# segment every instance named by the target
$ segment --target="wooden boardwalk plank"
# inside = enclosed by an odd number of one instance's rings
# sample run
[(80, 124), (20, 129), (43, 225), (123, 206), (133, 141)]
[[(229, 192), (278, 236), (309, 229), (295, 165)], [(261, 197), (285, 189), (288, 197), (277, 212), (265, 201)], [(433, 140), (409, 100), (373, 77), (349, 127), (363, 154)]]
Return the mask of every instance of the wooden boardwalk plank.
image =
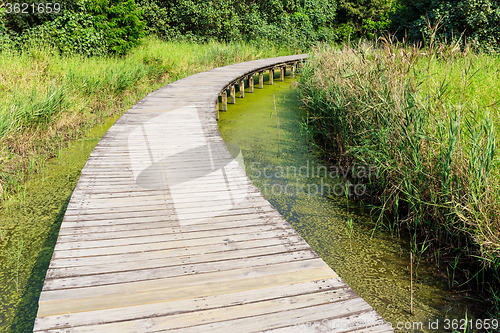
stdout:
[(275, 299), (288, 296), (310, 294), (321, 291), (344, 289), (349, 287), (339, 278), (332, 278), (323, 280), (313, 281), (291, 284), (286, 288), (279, 286), (275, 286), (257, 289), (202, 297), (190, 298), (168, 302), (163, 302), (139, 305), (130, 307), (130, 311), (125, 310), (128, 308), (116, 308), (52, 316), (41, 317), (38, 321), (39, 329), (62, 328), (68, 327), (67, 323), (71, 322), (76, 327), (89, 325), (88, 316), (92, 316), (95, 324), (107, 323), (115, 321), (120, 321), (149, 318), (154, 314), (157, 316), (167, 316), (175, 314), (192, 312), (199, 310), (208, 310), (228, 306), (233, 306), (266, 300)]
[[(333, 323), (359, 321), (383, 323), (381, 317), (343, 281), (309, 246), (262, 195), (241, 169), (242, 156), (232, 157), (217, 128), (215, 101), (222, 90), (238, 84), (250, 74), (257, 75), (259, 71), (304, 59), (306, 55), (299, 55), (258, 60), (219, 68), (182, 79), (152, 93), (137, 103), (108, 130), (89, 157), (68, 205), (40, 298), (34, 332), (276, 332), (297, 332), (296, 324), (328, 320)], [(393, 332), (385, 326), (338, 327), (335, 332)], [(320, 332), (320, 327), (310, 327), (299, 331)]]
[(257, 249), (263, 249), (268, 251), (268, 253), (272, 253), (277, 246), (280, 250), (285, 249), (289, 251), (304, 249), (304, 244), (297, 244), (299, 239), (296, 237), (288, 237), (286, 240), (274, 238), (266, 238), (235, 242), (229, 242), (203, 245), (186, 248), (160, 249), (148, 251), (120, 253), (116, 254), (104, 254), (99, 256), (89, 257), (79, 257), (53, 258), (50, 265), (51, 269), (57, 270), (58, 268), (75, 267), (86, 267), (83, 269), (93, 269), (89, 266), (101, 267), (107, 265), (111, 262), (119, 262), (125, 265), (131, 265), (131, 262), (152, 260), (159, 259), (172, 260), (172, 262), (181, 261), (196, 255), (198, 260), (202, 260), (213, 253), (217, 253), (218, 258), (224, 258), (225, 254), (237, 251)]

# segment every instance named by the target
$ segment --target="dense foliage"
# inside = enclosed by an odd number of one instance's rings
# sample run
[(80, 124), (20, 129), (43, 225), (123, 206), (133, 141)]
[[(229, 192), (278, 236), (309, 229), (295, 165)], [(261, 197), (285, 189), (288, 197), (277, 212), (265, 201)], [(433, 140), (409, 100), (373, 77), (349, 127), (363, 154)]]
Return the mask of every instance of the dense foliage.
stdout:
[(168, 1), (160, 0), (139, 0), (140, 5), (145, 9), (145, 17), (151, 30), (164, 36), (185, 36), (201, 41), (213, 38), (226, 41), (246, 40), (271, 42), (275, 44), (281, 43), (305, 47), (322, 40), (333, 40), (335, 36), (333, 32), (336, 21), (336, 2), (325, 0), (303, 1), (294, 0), (290, 1), (270, 0), (253, 1), (219, 0), (207, 0), (203, 1), (183, 0)]
[[(202, 42), (214, 39), (222, 41), (249, 41), (261, 45), (285, 45), (304, 50), (320, 41), (335, 42), (351, 39), (365, 38), (372, 39), (382, 32), (388, 30), (407, 40), (414, 41), (428, 40), (469, 42), (488, 50), (498, 50), (500, 43), (500, 2), (496, 0), (363, 0), (142, 0), (62, 0), (60, 13), (6, 13), (7, 7), (0, 5), (0, 48), (10, 45), (19, 48), (28, 43), (38, 43), (42, 41), (57, 47), (63, 53), (78, 53), (86, 55), (99, 55), (108, 53), (123, 54), (140, 42), (141, 37), (147, 34), (154, 34), (165, 39), (185, 39)], [(50, 0), (40, 0), (44, 3)]]
[(30, 42), (38, 43), (44, 41), (67, 53), (82, 53), (88, 55), (99, 55), (103, 53), (113, 53), (122, 54), (138, 43), (141, 37), (146, 34), (155, 34), (166, 39), (180, 38), (203, 42), (213, 39), (225, 41), (251, 41), (261, 44), (284, 44), (304, 49), (320, 41), (335, 41), (339, 36), (337, 13), (337, 2), (329, 0), (248, 0), (243, 1), (229, 0), (175, 0), (171, 1), (161, 0), (64, 0), (59, 14), (36, 14), (6, 13), (6, 7), (1, 8), (3, 25), (0, 25), (0, 46), (13, 45), (19, 48)]
[(401, 36), (405, 35), (411, 40), (429, 39), (433, 32), (432, 26), (440, 28), (436, 37), (439, 41), (456, 41), (462, 36), (461, 42), (468, 41), (486, 50), (500, 50), (500, 1), (495, 0), (399, 0), (399, 7), (392, 18), (392, 29), (399, 32)]
[[(65, 0), (61, 2), (59, 12), (43, 13), (36, 12), (27, 14), (12, 12), (7, 14), (7, 7), (3, 6), (0, 17), (4, 23), (0, 27), (0, 46), (8, 45), (20, 48), (27, 45), (45, 43), (56, 47), (63, 53), (91, 55), (101, 55), (109, 53), (123, 54), (132, 47), (138, 44), (140, 39), (144, 34), (145, 22), (142, 21), (142, 14), (143, 10), (136, 5), (134, 0), (87, 0), (81, 1)], [(49, 3), (45, 0), (39, 3)], [(32, 10), (29, 6), (28, 11)]]
[[(52, 10), (51, 14), (47, 11), (39, 12), (37, 7), (33, 14), (31, 6), (26, 9), (30, 14), (22, 13), (21, 10), (23, 9), (20, 5), (19, 12), (15, 12), (14, 7), (12, 13), (4, 14), (3, 20), (5, 21), (5, 24), (9, 31), (13, 35), (18, 35), (27, 30), (43, 24), (47, 22), (53, 21), (63, 13), (70, 11), (73, 12), (81, 12), (83, 9), (83, 4), (77, 0), (58, 0), (57, 3), (61, 6), (58, 12)], [(20, 4), (24, 1), (2, 1), (5, 2), (3, 10), (7, 11), (8, 7), (7, 2)], [(49, 0), (36, 1), (37, 4), (46, 4), (54, 1)]]
[(367, 0), (357, 1), (339, 0), (338, 13), (337, 13), (340, 25), (338, 29), (340, 39), (344, 40), (348, 38), (362, 37), (373, 38), (375, 32), (380, 32), (388, 29), (391, 23), (389, 16), (394, 0)]

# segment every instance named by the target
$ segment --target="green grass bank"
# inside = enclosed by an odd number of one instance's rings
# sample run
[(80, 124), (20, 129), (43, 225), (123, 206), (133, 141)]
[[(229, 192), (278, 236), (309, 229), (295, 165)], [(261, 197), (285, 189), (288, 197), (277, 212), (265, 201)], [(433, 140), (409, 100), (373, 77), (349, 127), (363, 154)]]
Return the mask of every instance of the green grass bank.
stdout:
[(498, 316), (500, 308), (500, 197), (499, 161), (497, 147), (500, 124), (500, 56), (472, 52), (452, 46), (434, 45), (424, 48), (393, 43), (382, 38), (378, 44), (361, 43), (357, 45), (338, 47), (321, 46), (312, 51), (299, 79), (299, 89), (302, 102), (308, 112), (307, 130), (312, 140), (331, 162), (342, 166), (369, 165), (377, 169), (378, 177), (354, 178), (353, 182), (365, 182), (369, 192), (360, 199), (371, 204), (375, 228), (396, 235), (407, 234), (417, 263), (424, 258), (438, 266), (446, 277), (450, 288), (474, 285), (491, 304), (491, 312)]

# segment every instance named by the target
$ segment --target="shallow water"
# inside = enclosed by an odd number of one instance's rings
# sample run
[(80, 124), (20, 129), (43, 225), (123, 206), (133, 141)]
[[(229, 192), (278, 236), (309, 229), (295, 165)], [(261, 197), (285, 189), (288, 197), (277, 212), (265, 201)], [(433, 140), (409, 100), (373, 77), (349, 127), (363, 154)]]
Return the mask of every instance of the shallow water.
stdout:
[[(421, 261), (417, 270), (418, 276), (414, 282), (414, 314), (410, 315), (410, 288), (409, 247), (405, 241), (378, 231), (374, 232), (368, 213), (354, 201), (346, 199), (341, 190), (345, 187), (341, 169), (329, 168), (327, 172), (317, 153), (306, 140), (301, 124), (305, 113), (297, 107), (298, 103), (291, 88), (291, 82), (288, 77), (284, 82), (275, 81), (273, 86), (265, 84), (264, 89), (255, 89), (255, 93), (246, 93), (244, 99), (236, 98), (236, 105), (228, 105), (228, 112), (220, 112), (219, 129), (224, 140), (240, 145), (247, 174), (270, 202), (299, 233), (325, 262), (332, 268), (387, 321), (395, 327), (399, 324), (399, 332), (446, 332), (444, 318), (465, 318), (466, 309), (472, 305), (448, 291), (447, 285), (432, 276), (432, 268)], [(368, 177), (370, 169), (365, 166), (364, 170), (354, 170), (359, 179)], [(363, 187), (354, 183), (350, 188), (351, 193), (362, 193)], [(439, 320), (438, 329), (434, 329), (436, 320)], [(348, 225), (350, 218), (352, 222), (352, 232)], [(372, 169), (372, 176), (376, 176), (376, 169)], [(345, 166), (343, 172), (349, 172)]]
[[(84, 138), (70, 142), (69, 147), (60, 151), (59, 156), (48, 161), (47, 165), (40, 174), (34, 175), (20, 195), (3, 205), (0, 220), (1, 235), (0, 250), (0, 332), (31, 332), (38, 306), (38, 299), (57, 238), (59, 226), (73, 190), (79, 178), (80, 172), (98, 141), (111, 125), (116, 121), (117, 117), (110, 117), (103, 124), (92, 129)], [(21, 264), (17, 270), (17, 261)], [(20, 276), (17, 281), (17, 272)]]

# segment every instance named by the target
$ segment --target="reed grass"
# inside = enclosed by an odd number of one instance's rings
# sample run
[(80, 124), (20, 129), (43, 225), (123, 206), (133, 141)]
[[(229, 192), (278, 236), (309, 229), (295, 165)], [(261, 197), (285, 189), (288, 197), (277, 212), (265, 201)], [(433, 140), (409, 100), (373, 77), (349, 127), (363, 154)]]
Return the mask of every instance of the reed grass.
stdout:
[(144, 96), (164, 85), (195, 73), (230, 64), (273, 56), (291, 54), (293, 50), (272, 47), (262, 48), (243, 43), (221, 43), (213, 42), (202, 44), (179, 41), (166, 42), (150, 37), (124, 57), (104, 57), (90, 58), (60, 55), (57, 51), (47, 46), (28, 47), (21, 52), (6, 50), (0, 52), (0, 133), (0, 200), (4, 200), (15, 193), (32, 174), (38, 172), (46, 159), (57, 155), (59, 150), (66, 145), (67, 141), (81, 137), (86, 131), (102, 121), (105, 117), (123, 112)]
[(11, 247), (10, 248), (5, 250), (8, 256), (13, 262), (15, 266), (14, 271), (15, 273), (13, 278), (16, 288), (17, 293), (19, 293), (20, 289), (20, 273), (22, 266), (26, 263), (28, 259), (20, 259), (22, 258), (24, 243), (23, 239), (22, 238), (17, 240), (17, 248)]
[(378, 169), (379, 178), (369, 180), (367, 201), (371, 201), (375, 225), (386, 230), (409, 233), (410, 246), (419, 259), (425, 251), (429, 260), (433, 261), (433, 253), (439, 251), (441, 263), (448, 257), (448, 267), (452, 268), (450, 286), (457, 285), (459, 269), (462, 281), (476, 281), (490, 291), (489, 296), (499, 308), (500, 300), (494, 290), (500, 286), (500, 180), (497, 144), (500, 115), (500, 56), (472, 52), (466, 47), (430, 43), (424, 47), (398, 43), (388, 36), (373, 43), (366, 42), (338, 47), (322, 45), (312, 51), (299, 79), (299, 88), (302, 102), (308, 111), (307, 130), (311, 139), (324, 153), (327, 158), (337, 163), (375, 165)]

